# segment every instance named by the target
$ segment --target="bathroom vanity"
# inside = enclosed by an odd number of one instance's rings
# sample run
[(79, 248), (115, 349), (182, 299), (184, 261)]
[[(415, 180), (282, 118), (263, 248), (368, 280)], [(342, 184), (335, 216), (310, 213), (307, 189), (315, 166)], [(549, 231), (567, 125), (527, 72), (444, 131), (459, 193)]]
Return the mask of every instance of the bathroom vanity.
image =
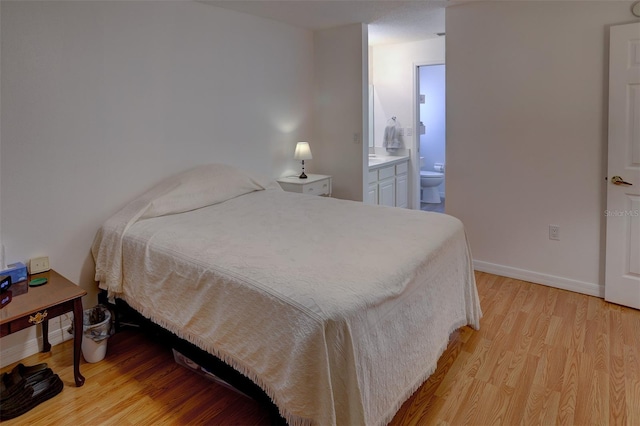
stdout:
[(406, 208), (408, 207), (408, 194), (409, 190), (408, 179), (408, 168), (409, 156), (382, 156), (376, 155), (369, 158), (368, 189), (366, 203), (368, 204), (392, 206)]

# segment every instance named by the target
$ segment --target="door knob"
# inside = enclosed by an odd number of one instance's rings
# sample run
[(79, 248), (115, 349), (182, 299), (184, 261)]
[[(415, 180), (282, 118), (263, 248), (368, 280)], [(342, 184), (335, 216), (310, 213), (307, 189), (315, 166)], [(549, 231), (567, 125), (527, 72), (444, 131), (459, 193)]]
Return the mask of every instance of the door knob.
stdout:
[(634, 184), (625, 181), (619, 176), (613, 176), (611, 180), (612, 183), (618, 185), (626, 185), (630, 186)]

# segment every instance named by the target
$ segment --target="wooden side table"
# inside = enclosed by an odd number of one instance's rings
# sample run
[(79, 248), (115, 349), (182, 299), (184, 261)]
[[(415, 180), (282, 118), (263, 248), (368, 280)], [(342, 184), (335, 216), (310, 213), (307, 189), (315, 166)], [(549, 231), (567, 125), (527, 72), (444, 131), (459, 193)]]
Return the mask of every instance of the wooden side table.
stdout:
[(81, 298), (85, 295), (86, 291), (51, 269), (50, 271), (29, 276), (28, 281), (37, 278), (47, 278), (49, 282), (38, 287), (29, 287), (28, 292), (19, 296), (15, 296), (9, 304), (0, 310), (0, 338), (37, 324), (42, 324), (43, 346), (42, 352), (48, 352), (51, 348), (48, 338), (48, 319), (73, 311), (74, 320), (73, 324), (74, 336), (74, 376), (76, 387), (84, 385), (85, 378), (81, 375), (79, 366), (83, 328), (83, 310)]

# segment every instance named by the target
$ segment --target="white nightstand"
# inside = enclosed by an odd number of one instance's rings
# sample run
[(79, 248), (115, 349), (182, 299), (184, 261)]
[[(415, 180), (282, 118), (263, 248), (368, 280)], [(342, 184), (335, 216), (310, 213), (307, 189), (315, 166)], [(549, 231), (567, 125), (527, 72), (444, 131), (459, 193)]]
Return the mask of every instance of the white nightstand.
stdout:
[(301, 179), (297, 176), (289, 177), (284, 177), (277, 180), (284, 191), (301, 193), (313, 195), (331, 196), (332, 190), (332, 180), (331, 176), (314, 174), (308, 174), (306, 179)]

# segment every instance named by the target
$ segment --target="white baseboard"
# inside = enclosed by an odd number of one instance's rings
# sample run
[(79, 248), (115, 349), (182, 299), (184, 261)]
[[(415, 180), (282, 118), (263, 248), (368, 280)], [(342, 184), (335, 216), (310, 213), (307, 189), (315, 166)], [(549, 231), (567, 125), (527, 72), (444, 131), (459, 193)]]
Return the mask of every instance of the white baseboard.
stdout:
[[(19, 361), (25, 358), (41, 351), (42, 347), (42, 340), (39, 336), (32, 332), (22, 331), (25, 340), (18, 338), (19, 342), (7, 347), (3, 344), (0, 350), (0, 369), (6, 366)], [(60, 320), (54, 319), (49, 321), (49, 343), (54, 346), (68, 340), (72, 339), (73, 335), (67, 332), (70, 324), (70, 320), (61, 316)], [(27, 330), (35, 330), (35, 326)], [(10, 339), (8, 335), (3, 341)]]
[(567, 290), (597, 297), (604, 298), (604, 287), (598, 284), (584, 282), (576, 280), (520, 269), (477, 260), (473, 260), (473, 265), (476, 270), (530, 282), (541, 284), (560, 289)]

